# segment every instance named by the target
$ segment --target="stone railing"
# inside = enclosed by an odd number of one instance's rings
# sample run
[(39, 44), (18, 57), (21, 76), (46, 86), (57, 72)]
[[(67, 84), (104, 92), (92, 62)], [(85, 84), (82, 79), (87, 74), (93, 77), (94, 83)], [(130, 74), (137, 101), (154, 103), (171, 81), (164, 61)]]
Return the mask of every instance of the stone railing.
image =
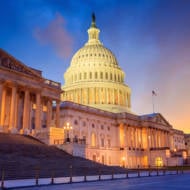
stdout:
[(61, 88), (61, 84), (58, 82), (53, 81), (48, 79), (45, 79), (44, 82), (46, 84), (52, 86), (50, 87)]

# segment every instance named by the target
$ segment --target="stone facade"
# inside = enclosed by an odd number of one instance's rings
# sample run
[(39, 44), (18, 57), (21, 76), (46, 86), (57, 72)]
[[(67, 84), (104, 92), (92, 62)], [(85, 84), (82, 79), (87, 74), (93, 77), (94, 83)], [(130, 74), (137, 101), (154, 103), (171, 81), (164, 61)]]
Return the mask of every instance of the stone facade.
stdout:
[(97, 27), (95, 21), (95, 16), (93, 16), (91, 25), (88, 31), (88, 42), (73, 55), (70, 66), (64, 74), (65, 83), (62, 87), (64, 92), (61, 97), (63, 102), (60, 109), (60, 119), (61, 127), (65, 129), (65, 143), (62, 148), (74, 154), (76, 148), (73, 146), (78, 142), (85, 142), (85, 152), (84, 156), (89, 159), (109, 165), (118, 165), (128, 167), (146, 166), (150, 165), (155, 166), (159, 166), (168, 165), (169, 159), (173, 156), (171, 151), (184, 149), (184, 137), (183, 132), (173, 129), (171, 125), (166, 121), (162, 115), (157, 113), (140, 116), (131, 113), (131, 91), (128, 85), (124, 81), (124, 72), (120, 67), (114, 54), (101, 43), (99, 39), (99, 35), (100, 31)]
[(99, 39), (99, 30), (96, 26), (95, 17), (93, 17), (92, 24), (88, 31), (89, 39), (85, 46), (78, 51), (73, 57), (71, 64), (65, 74), (65, 83), (61, 89), (61, 84), (42, 77), (42, 72), (33, 68), (28, 67), (0, 48), (0, 132), (18, 133), (31, 135), (50, 145), (54, 145), (64, 150), (73, 155), (87, 158), (108, 165), (116, 165), (130, 168), (139, 167), (174, 165), (181, 165), (186, 158), (184, 138), (184, 133), (173, 128), (161, 114), (157, 113), (142, 115), (136, 115), (131, 112), (131, 91), (124, 81), (124, 74), (112, 52), (103, 46)]
[(99, 39), (99, 34), (100, 30), (96, 26), (95, 21), (92, 21), (91, 27), (88, 29), (88, 33), (89, 37), (88, 42), (80, 49), (76, 52), (71, 61), (70, 67), (67, 70), (64, 75), (65, 83), (62, 88), (64, 92), (62, 95), (62, 101), (71, 101), (80, 104), (86, 105), (97, 108), (117, 113), (120, 112), (130, 112), (131, 104), (131, 91), (128, 85), (124, 83), (125, 72), (120, 68), (116, 58), (113, 53), (102, 44)]
[[(162, 115), (158, 113), (140, 116), (129, 113), (114, 113), (71, 102), (62, 102), (60, 110), (60, 122), (64, 130), (65, 138), (64, 143), (61, 138), (57, 143), (63, 149), (75, 155), (76, 149), (76, 144), (80, 144), (80, 150), (83, 152), (83, 157), (108, 165), (118, 165), (128, 167), (140, 167), (169, 165), (171, 159), (175, 160), (175, 163), (181, 163), (171, 156), (172, 147), (173, 147), (171, 140), (176, 135), (171, 125), (164, 119)], [(181, 133), (180, 138), (183, 139), (184, 135), (181, 131), (175, 130), (175, 132)], [(176, 151), (180, 151), (185, 146), (178, 146)], [(85, 148), (82, 151), (81, 147)], [(69, 123), (69, 128), (67, 127)]]
[(50, 128), (52, 119), (52, 103), (55, 102), (57, 109), (55, 126), (59, 128), (59, 109), (61, 88), (59, 83), (46, 79), (42, 77), (41, 71), (31, 68), (22, 63), (6, 52), (0, 48), (0, 132), (9, 132), (27, 134), (36, 134), (43, 130)]

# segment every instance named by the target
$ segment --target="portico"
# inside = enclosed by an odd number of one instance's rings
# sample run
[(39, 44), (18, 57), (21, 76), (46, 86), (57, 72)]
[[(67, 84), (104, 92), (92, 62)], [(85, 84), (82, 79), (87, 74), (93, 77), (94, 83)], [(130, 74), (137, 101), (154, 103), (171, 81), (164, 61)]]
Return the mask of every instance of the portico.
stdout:
[(61, 89), (60, 88), (60, 83), (45, 79), (42, 76), (41, 71), (34, 69), (28, 67), (19, 61), (14, 58), (4, 51), (0, 49), (0, 67), (1, 71), (0, 80), (0, 128), (1, 132), (23, 133), (26, 134), (33, 134), (45, 128), (49, 128), (51, 126), (52, 114), (52, 106), (54, 101), (57, 111), (54, 125), (59, 128), (59, 105)]

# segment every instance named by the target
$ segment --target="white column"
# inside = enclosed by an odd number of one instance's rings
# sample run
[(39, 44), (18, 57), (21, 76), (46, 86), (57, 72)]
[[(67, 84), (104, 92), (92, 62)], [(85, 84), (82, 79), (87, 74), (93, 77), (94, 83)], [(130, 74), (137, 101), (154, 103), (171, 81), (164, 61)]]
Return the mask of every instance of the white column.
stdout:
[(6, 96), (7, 92), (5, 88), (2, 93), (2, 99), (1, 103), (2, 103), (1, 107), (0, 122), (0, 126), (4, 126), (5, 116), (5, 110), (6, 100)]
[(3, 114), (2, 106), (3, 104), (3, 87), (4, 89), (3, 83), (0, 82), (0, 130), (2, 130), (2, 126), (3, 128), (1, 121), (1, 117)]
[(142, 134), (143, 128), (140, 129), (140, 134), (141, 144), (141, 148), (144, 148), (143, 141), (143, 135)]
[(129, 128), (126, 124), (126, 147), (129, 147)]
[(151, 135), (151, 147), (154, 147), (154, 136), (153, 129), (150, 129)]
[(134, 148), (136, 148), (136, 128), (134, 126), (133, 130), (134, 128), (133, 132), (134, 130)]
[(41, 95), (42, 94), (38, 93), (36, 95), (36, 104), (35, 119), (35, 130), (40, 130), (41, 128)]
[(120, 90), (118, 88), (117, 93), (117, 97), (118, 101), (117, 104), (120, 105)]
[(105, 103), (108, 104), (109, 100), (108, 92), (108, 88), (105, 89), (105, 93), (106, 97), (105, 95), (106, 99), (105, 97)]
[(49, 128), (51, 124), (52, 114), (52, 101), (49, 99), (47, 102), (47, 125), (46, 123), (47, 127), (48, 128)]
[(12, 130), (16, 131), (15, 130), (15, 125), (14, 127), (15, 121), (16, 112), (15, 114), (16, 108), (15, 110), (16, 106), (16, 94), (17, 90), (16, 86), (13, 86), (12, 89), (11, 101), (10, 112), (9, 128), (9, 129), (12, 133), (13, 132)]
[(154, 148), (156, 148), (156, 134), (155, 129), (153, 129), (154, 137)]
[(133, 146), (133, 143), (131, 142), (133, 142), (132, 129), (130, 125), (128, 129), (129, 131), (129, 141), (130, 141), (129, 145), (132, 149)]
[(147, 148), (148, 150), (151, 146), (150, 137), (150, 130), (147, 126), (146, 130), (147, 140)]
[(18, 110), (19, 106), (19, 93), (17, 93), (16, 96), (16, 102), (15, 106), (16, 104), (15, 112), (15, 116), (14, 125), (16, 129), (17, 132), (18, 128), (18, 124), (19, 112), (19, 108)]
[(56, 102), (56, 127), (60, 127), (60, 102), (58, 99)]
[(115, 103), (115, 89), (113, 89), (112, 93), (113, 91), (113, 94), (112, 98), (114, 98), (112, 100), (114, 105)]
[(23, 118), (23, 132), (25, 133), (26, 132), (27, 134), (27, 130), (29, 129), (29, 109), (30, 111), (29, 104), (29, 91), (27, 88), (25, 91), (24, 99), (24, 103)]

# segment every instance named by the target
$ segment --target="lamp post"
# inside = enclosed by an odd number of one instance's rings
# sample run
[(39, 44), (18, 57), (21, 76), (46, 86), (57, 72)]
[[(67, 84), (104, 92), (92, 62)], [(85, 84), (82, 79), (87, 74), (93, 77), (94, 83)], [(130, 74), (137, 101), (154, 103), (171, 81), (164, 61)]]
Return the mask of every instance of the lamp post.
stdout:
[(125, 165), (125, 159), (126, 161), (125, 156), (124, 156), (121, 158), (122, 162), (122, 166), (124, 169)]
[(70, 142), (69, 131), (72, 130), (72, 127), (68, 121), (66, 124), (67, 125), (63, 127), (64, 129), (64, 133), (66, 130), (66, 142)]

